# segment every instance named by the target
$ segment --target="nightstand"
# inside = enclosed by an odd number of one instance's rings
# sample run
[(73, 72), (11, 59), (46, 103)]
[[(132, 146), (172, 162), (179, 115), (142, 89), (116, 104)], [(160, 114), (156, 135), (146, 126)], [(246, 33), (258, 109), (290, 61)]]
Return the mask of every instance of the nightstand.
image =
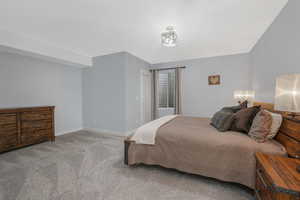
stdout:
[(256, 171), (256, 178), (255, 195), (257, 200), (300, 200), (300, 173), (296, 169), (297, 166), (300, 165), (300, 160), (281, 156), (263, 154), (258, 152), (256, 155), (257, 164)]

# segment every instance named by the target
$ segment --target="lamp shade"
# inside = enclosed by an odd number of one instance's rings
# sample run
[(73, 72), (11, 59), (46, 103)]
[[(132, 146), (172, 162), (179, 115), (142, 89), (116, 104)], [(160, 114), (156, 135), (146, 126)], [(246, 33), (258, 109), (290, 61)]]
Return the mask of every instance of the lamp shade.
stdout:
[(289, 75), (283, 75), (277, 78), (276, 81), (276, 86), (275, 105), (275, 109), (280, 111), (295, 112), (295, 113), (300, 112), (300, 74), (293, 74)]
[(250, 102), (254, 100), (255, 94), (255, 92), (251, 90), (237, 90), (235, 91), (234, 92), (234, 99), (241, 101), (246, 101), (246, 100)]

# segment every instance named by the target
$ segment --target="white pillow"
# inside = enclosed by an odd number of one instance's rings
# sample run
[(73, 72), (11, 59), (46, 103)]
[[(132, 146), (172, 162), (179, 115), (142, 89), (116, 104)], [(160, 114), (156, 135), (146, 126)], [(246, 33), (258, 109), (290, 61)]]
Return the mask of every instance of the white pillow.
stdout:
[(277, 134), (282, 123), (283, 119), (282, 115), (280, 114), (275, 113), (271, 112), (270, 112), (266, 110), (267, 112), (271, 114), (272, 118), (272, 122), (270, 133), (267, 137), (267, 139), (271, 139), (275, 137)]

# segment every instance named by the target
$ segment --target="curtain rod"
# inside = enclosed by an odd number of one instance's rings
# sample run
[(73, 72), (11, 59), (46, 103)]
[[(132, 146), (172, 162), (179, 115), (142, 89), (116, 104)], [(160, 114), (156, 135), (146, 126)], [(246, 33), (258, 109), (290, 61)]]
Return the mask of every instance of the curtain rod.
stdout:
[(154, 69), (150, 69), (150, 71), (156, 70), (159, 71), (169, 70), (179, 68), (184, 68), (182, 69), (186, 68), (186, 66), (182, 66), (180, 67), (176, 67), (166, 68)]

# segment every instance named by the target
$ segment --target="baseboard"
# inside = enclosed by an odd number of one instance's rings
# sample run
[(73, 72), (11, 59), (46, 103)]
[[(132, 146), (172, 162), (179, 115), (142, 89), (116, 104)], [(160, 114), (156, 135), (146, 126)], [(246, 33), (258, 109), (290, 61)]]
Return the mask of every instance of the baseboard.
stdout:
[(128, 131), (124, 132), (120, 132), (109, 130), (103, 129), (87, 128), (79, 128), (81, 129), (76, 129), (68, 131), (60, 132), (55, 134), (55, 136), (59, 136), (74, 132), (81, 131), (89, 131), (95, 133), (100, 134), (104, 136), (123, 137), (121, 138), (123, 138), (128, 136), (132, 134), (135, 130)]
[(124, 137), (122, 138), (126, 137), (126, 132), (121, 132), (109, 130), (104, 129), (88, 128), (83, 128), (83, 130), (88, 131), (99, 134), (106, 136), (122, 137)]
[(55, 136), (59, 136), (74, 132), (80, 131), (84, 129), (80, 128), (79, 129), (75, 129), (67, 131), (56, 133), (55, 132)]

